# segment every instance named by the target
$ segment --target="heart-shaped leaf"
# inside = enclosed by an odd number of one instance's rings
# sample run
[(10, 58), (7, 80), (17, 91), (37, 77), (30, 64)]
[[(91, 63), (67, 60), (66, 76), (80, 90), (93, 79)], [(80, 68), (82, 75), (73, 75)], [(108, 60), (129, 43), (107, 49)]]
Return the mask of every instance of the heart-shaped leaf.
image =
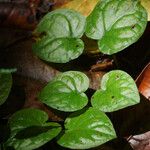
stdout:
[(65, 63), (71, 60), (76, 58), (80, 55), (82, 54), (84, 48), (84, 44), (80, 38), (81, 38), (85, 30), (85, 17), (83, 16), (79, 13), (73, 10), (65, 9), (59, 9), (49, 13), (42, 19), (34, 33), (40, 35), (41, 33), (42, 37), (34, 44), (33, 45), (33, 49), (36, 54), (42, 59), (50, 62), (61, 63)]
[(126, 73), (126, 72), (118, 70), (114, 70), (116, 71), (111, 71), (103, 76), (101, 83), (101, 89), (96, 91), (92, 97), (92, 98), (91, 102), (93, 107), (100, 109), (102, 111), (106, 112), (110, 112), (118, 110), (132, 105), (136, 104), (140, 102), (140, 98), (139, 95), (138, 90), (134, 81), (131, 77), (131, 76)]
[(10, 73), (5, 70), (1, 70), (0, 73), (0, 105), (2, 105), (6, 100), (10, 92), (12, 84), (12, 78), (11, 73)]
[(70, 111), (68, 112), (79, 110), (86, 106), (88, 102), (88, 99), (84, 92), (88, 89), (89, 85), (89, 81), (88, 77), (84, 74), (80, 72), (76, 71), (69, 71), (59, 75), (43, 89), (39, 95), (39, 99), (44, 103), (53, 108), (63, 111)]
[(31, 150), (37, 148), (43, 145), (59, 134), (61, 130), (60, 124), (51, 122), (47, 123), (46, 122), (48, 119), (48, 115), (44, 112), (40, 110), (36, 109), (32, 109), (30, 108), (28, 109), (24, 109), (19, 111), (12, 115), (12, 116), (9, 121), (9, 125), (11, 130), (11, 134), (9, 139), (8, 140), (5, 145), (14, 147), (15, 149), (28, 150), (26, 149)]
[(98, 45), (101, 52), (105, 54), (113, 54), (118, 52), (124, 49), (138, 40), (143, 33), (146, 27), (147, 21), (147, 14), (146, 10), (142, 7), (139, 1), (133, 0), (101, 0), (103, 1), (99, 2), (93, 11), (87, 19), (86, 35), (90, 38), (98, 40)]
[(76, 112), (66, 119), (65, 124), (65, 131), (58, 141), (58, 144), (64, 147), (70, 148), (73, 149), (86, 149), (98, 146), (110, 140), (115, 138), (116, 136), (113, 126), (111, 122), (107, 116), (102, 112), (97, 109), (93, 108), (90, 108), (83, 113), (82, 111), (80, 115), (79, 112)]

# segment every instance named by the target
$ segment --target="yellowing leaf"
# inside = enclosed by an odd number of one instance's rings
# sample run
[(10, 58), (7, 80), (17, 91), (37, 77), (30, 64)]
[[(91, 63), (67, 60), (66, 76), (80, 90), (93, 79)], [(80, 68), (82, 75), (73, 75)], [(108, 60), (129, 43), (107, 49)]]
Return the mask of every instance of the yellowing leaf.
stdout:
[(147, 10), (148, 16), (148, 21), (150, 21), (150, 0), (141, 0), (141, 3), (146, 10)]
[(54, 4), (56, 4), (52, 7), (55, 8), (59, 8), (63, 5), (68, 4), (66, 3), (70, 2), (74, 0), (54, 0)]
[(73, 9), (79, 12), (85, 16), (88, 16), (94, 8), (98, 1), (99, 3), (99, 0), (98, 0), (72, 0), (72, 1), (65, 3), (63, 4), (65, 5), (61, 5), (57, 6), (57, 5), (53, 8), (55, 9), (62, 8), (66, 8)]

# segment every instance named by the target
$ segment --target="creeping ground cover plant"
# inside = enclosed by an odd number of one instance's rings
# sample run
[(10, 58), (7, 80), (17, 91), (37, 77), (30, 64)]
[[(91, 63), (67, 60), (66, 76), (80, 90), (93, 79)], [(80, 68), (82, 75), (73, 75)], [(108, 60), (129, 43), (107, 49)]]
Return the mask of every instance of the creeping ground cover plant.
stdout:
[(60, 63), (64, 63), (76, 58), (82, 54), (84, 48), (84, 44), (80, 38), (81, 38), (84, 32), (86, 33), (87, 37), (92, 38), (90, 39), (98, 40), (98, 46), (101, 53), (108, 54), (113, 54), (118, 52), (124, 49), (135, 42), (140, 38), (146, 27), (147, 21), (147, 14), (145, 9), (143, 8), (138, 0), (101, 0), (96, 6), (90, 15), (86, 19), (85, 23), (85, 17), (79, 13), (73, 10), (67, 9), (59, 9), (47, 14), (41, 21), (34, 33), (41, 36), (33, 46), (33, 49), (36, 55), (42, 59), (51, 62)]
[[(51, 141), (56, 141), (57, 144), (62, 147), (72, 149), (87, 149), (99, 146), (117, 137), (113, 124), (107, 114), (136, 104), (140, 102), (140, 96), (136, 85), (132, 77), (123, 70), (118, 69), (116, 70), (112, 70), (104, 74), (101, 80), (98, 81), (99, 89), (93, 92), (91, 97), (87, 93), (90, 86), (90, 78), (80, 70), (75, 72), (71, 70), (60, 73), (53, 78), (45, 87), (41, 89), (37, 96), (39, 101), (47, 107), (65, 115), (65, 119), (61, 122), (55, 122), (51, 120), (46, 112), (37, 108), (25, 108), (16, 112), (9, 118), (8, 125), (10, 132), (9, 136), (6, 141), (2, 144), (5, 149), (10, 148), (18, 150), (29, 150), (36, 149)], [(138, 0), (99, 0), (92, 12), (86, 17), (77, 11), (72, 9), (64, 8), (54, 10), (45, 15), (37, 26), (32, 35), (36, 35), (36, 40), (33, 44), (33, 53), (40, 59), (49, 63), (66, 63), (77, 58), (85, 52), (83, 36), (92, 40), (96, 41), (99, 53), (104, 54), (111, 55), (121, 51), (137, 41), (142, 36), (147, 24), (147, 12)], [(12, 85), (12, 81), (11, 72), (15, 71), (13, 70), (0, 69), (0, 106), (4, 103), (8, 96)]]
[[(39, 100), (51, 107), (61, 111), (74, 112), (66, 118), (64, 122), (64, 130), (60, 124), (52, 122), (47, 122), (48, 118), (47, 114), (41, 110), (28, 108), (17, 112), (11, 117), (9, 121), (9, 125), (11, 130), (11, 134), (9, 139), (5, 144), (6, 147), (11, 146), (17, 149), (26, 149), (27, 146), (29, 150), (30, 149), (34, 149), (41, 146), (55, 137), (61, 132), (57, 141), (58, 144), (64, 147), (74, 149), (86, 149), (98, 146), (112, 139), (116, 138), (116, 134), (112, 124), (110, 120), (104, 112), (111, 112), (117, 110), (139, 103), (139, 94), (134, 82), (132, 78), (126, 73), (123, 71), (117, 70), (105, 74), (102, 79), (101, 84), (101, 89), (96, 91), (91, 100), (89, 100), (92, 106), (87, 105), (88, 99), (85, 93), (89, 85), (89, 81), (87, 76), (84, 73), (76, 71), (71, 71), (65, 72), (59, 75), (48, 84), (39, 94)], [(112, 80), (116, 80), (116, 84), (112, 87)], [(124, 79), (126, 76), (126, 80)]]

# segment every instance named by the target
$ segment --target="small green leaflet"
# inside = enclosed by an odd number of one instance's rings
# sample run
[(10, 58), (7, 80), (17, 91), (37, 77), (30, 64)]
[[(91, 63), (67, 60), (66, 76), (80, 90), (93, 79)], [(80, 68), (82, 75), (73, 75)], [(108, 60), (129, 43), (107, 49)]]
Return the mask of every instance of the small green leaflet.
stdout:
[(5, 71), (4, 70), (0, 71), (0, 105), (2, 105), (6, 100), (10, 92), (12, 85), (12, 78), (11, 73), (7, 72), (3, 72)]
[(67, 71), (69, 72), (65, 72), (59, 75), (52, 81), (40, 92), (39, 97), (40, 100), (47, 105), (55, 109), (62, 111), (70, 112), (79, 110), (86, 106), (88, 102), (88, 99), (85, 93), (84, 92), (88, 89), (89, 85), (89, 80), (87, 76), (84, 73), (76, 71)]
[(37, 109), (27, 108), (29, 109), (24, 109), (19, 111), (12, 115), (12, 116), (9, 121), (9, 125), (11, 130), (11, 134), (9, 139), (8, 140), (5, 144), (6, 148), (7, 146), (11, 146), (15, 148), (13, 149), (24, 150), (30, 150), (35, 149), (43, 145), (59, 134), (61, 130), (61, 127), (58, 123), (48, 122), (49, 123), (45, 122), (48, 120), (48, 115), (43, 111)]
[(111, 112), (130, 106), (136, 104), (140, 102), (140, 98), (138, 90), (134, 81), (126, 72), (118, 70), (114, 70), (116, 71), (111, 71), (103, 76), (101, 83), (101, 89), (97, 90), (92, 97), (91, 103), (94, 108), (98, 108), (100, 110), (104, 112)]
[(124, 49), (130, 45), (134, 43), (140, 38), (144, 31), (146, 27), (147, 21), (147, 13), (138, 0), (101, 0), (87, 19), (86, 35), (90, 38), (98, 40), (98, 45), (101, 52), (105, 54), (113, 54), (118, 52)]
[(2, 73), (7, 74), (16, 72), (18, 70), (16, 68), (6, 69), (7, 68), (3, 69), (5, 68), (0, 68), (0, 73)]
[(82, 36), (85, 30), (86, 18), (80, 14), (80, 13), (73, 10), (67, 9), (59, 9), (49, 13), (45, 16), (43, 18), (37, 27), (34, 33), (43, 36), (34, 44), (33, 45), (33, 50), (36, 54), (38, 56), (42, 59), (49, 62), (60, 63), (65, 63), (70, 61), (71, 60), (76, 58), (82, 54), (84, 48), (84, 44), (82, 40), (80, 39)]
[(102, 112), (95, 108), (90, 108), (83, 113), (82, 111), (80, 115), (79, 112), (74, 113), (69, 117), (65, 120), (65, 131), (63, 135), (59, 138), (58, 143), (60, 145), (67, 148), (76, 149), (86, 149), (98, 146), (106, 142), (115, 138), (116, 136), (116, 134), (112, 124), (108, 117)]

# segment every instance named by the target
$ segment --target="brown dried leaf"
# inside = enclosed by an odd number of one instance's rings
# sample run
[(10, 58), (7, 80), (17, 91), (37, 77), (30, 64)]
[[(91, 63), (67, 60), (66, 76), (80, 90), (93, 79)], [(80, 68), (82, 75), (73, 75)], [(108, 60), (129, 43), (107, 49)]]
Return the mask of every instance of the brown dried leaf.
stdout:
[(94, 8), (98, 1), (99, 3), (99, 0), (69, 0), (71, 1), (67, 0), (69, 1), (65, 3), (65, 2), (61, 4), (63, 5), (56, 5), (55, 4), (54, 9), (62, 8), (66, 8), (73, 9), (79, 12), (85, 16), (88, 16)]
[(36, 17), (32, 12), (30, 8), (29, 9), (28, 5), (18, 3), (4, 2), (0, 2), (0, 16), (1, 14), (0, 26), (7, 27), (5, 26), (13, 28), (14, 27), (18, 28), (23, 29), (31, 30), (34, 29), (37, 23)]
[(137, 85), (140, 93), (148, 99), (150, 100), (150, 62), (143, 70), (136, 80)]
[(52, 7), (53, 10), (56, 9), (60, 8), (64, 5), (74, 0), (53, 0), (54, 4)]
[(136, 150), (150, 150), (150, 131), (145, 133), (143, 133), (145, 134), (135, 135), (131, 137), (129, 137), (129, 142), (133, 149)]
[(100, 88), (100, 84), (102, 77), (106, 72), (102, 71), (96, 72), (88, 71), (90, 72), (83, 72), (89, 77), (90, 81), (90, 87), (88, 87), (94, 90), (96, 90)]
[(7, 27), (19, 29), (31, 30), (35, 29), (35, 28), (39, 21), (43, 16), (44, 15), (50, 11), (51, 11), (51, 7), (54, 3), (49, 0), (0, 0), (0, 18), (1, 16), (0, 22), (0, 26), (3, 27)]
[(150, 0), (141, 0), (141, 3), (146, 10), (147, 10), (148, 14), (148, 21), (150, 21)]

